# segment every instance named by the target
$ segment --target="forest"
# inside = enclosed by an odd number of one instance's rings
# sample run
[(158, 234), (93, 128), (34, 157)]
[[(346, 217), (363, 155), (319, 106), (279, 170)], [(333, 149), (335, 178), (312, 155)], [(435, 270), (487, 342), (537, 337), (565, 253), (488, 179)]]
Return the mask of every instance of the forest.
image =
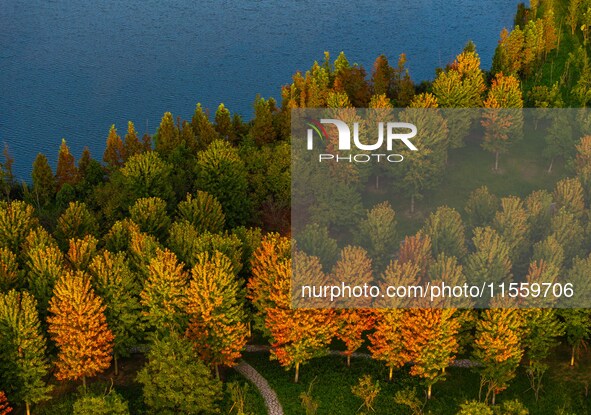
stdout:
[[(13, 414), (300, 414), (591, 415), (591, 349), (591, 308), (519, 308), (498, 301), (489, 308), (292, 308), (292, 256), (318, 279), (336, 275), (379, 280), (385, 284), (407, 281), (574, 281), (589, 292), (591, 269), (591, 114), (585, 109), (591, 101), (591, 69), (589, 41), (591, 6), (590, 0), (534, 0), (518, 6), (513, 29), (502, 31), (490, 70), (483, 70), (476, 45), (469, 41), (452, 63), (436, 69), (433, 81), (414, 83), (402, 54), (394, 65), (382, 54), (369, 70), (349, 61), (343, 51), (335, 58), (328, 53), (281, 88), (281, 99), (255, 97), (253, 120), (247, 121), (221, 104), (212, 115), (198, 103), (190, 121), (165, 112), (155, 133), (139, 134), (133, 122), (108, 130), (104, 153), (96, 159), (87, 149), (77, 158), (62, 138), (56, 161), (38, 153), (29, 179), (22, 181), (13, 176), (10, 149), (5, 147), (0, 178), (0, 415)], [(364, 182), (355, 171), (323, 192), (312, 180), (309, 191), (319, 206), (310, 225), (292, 232), (291, 112), (300, 108), (445, 109), (573, 108), (573, 123), (544, 112), (537, 130), (514, 141), (491, 127), (495, 120), (458, 116), (447, 119), (447, 134), (434, 134), (419, 142), (421, 151), (402, 164)], [(342, 246), (338, 240), (342, 224), (326, 214), (334, 197), (353, 201), (348, 215), (360, 246)], [(279, 408), (270, 408), (266, 393), (245, 372), (258, 374), (277, 397)], [(474, 131), (481, 127), (490, 132), (477, 139)]]

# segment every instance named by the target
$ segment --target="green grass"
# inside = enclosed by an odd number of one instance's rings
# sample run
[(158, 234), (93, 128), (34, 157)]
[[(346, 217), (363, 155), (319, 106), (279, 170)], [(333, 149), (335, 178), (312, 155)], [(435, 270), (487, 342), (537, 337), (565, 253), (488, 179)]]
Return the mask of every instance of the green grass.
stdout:
[[(356, 414), (361, 401), (351, 393), (351, 388), (363, 374), (369, 374), (380, 382), (381, 392), (374, 405), (375, 415), (402, 415), (410, 413), (408, 409), (395, 403), (394, 398), (396, 391), (406, 388), (416, 388), (419, 396), (424, 397), (424, 388), (417, 379), (409, 375), (406, 369), (396, 371), (393, 383), (386, 382), (388, 372), (383, 365), (370, 359), (354, 358), (350, 368), (346, 367), (344, 358), (336, 356), (328, 356), (314, 360), (301, 368), (299, 384), (293, 383), (293, 371), (286, 371), (275, 361), (269, 361), (269, 355), (265, 353), (249, 353), (244, 358), (265, 377), (276, 391), (283, 406), (286, 415), (305, 415), (298, 396), (309, 387), (310, 382), (314, 381), (312, 394), (319, 403), (318, 415), (351, 415)], [(544, 383), (544, 389), (539, 401), (536, 402), (525, 373), (520, 369), (516, 378), (507, 390), (498, 395), (497, 403), (517, 398), (529, 409), (531, 415), (554, 415), (559, 408), (564, 408), (578, 415), (591, 414), (591, 404), (585, 396), (582, 385), (562, 379), (556, 374), (559, 363), (554, 361)], [(478, 374), (469, 369), (457, 368), (449, 368), (447, 380), (433, 386), (433, 398), (425, 406), (425, 414), (442, 415), (455, 415), (460, 404), (467, 400), (478, 398), (479, 378)]]

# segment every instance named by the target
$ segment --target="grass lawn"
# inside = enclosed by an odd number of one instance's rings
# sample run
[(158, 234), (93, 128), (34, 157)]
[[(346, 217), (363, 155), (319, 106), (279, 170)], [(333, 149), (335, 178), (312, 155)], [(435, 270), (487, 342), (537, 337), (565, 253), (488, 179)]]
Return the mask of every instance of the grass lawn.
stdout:
[[(351, 388), (363, 374), (369, 374), (380, 382), (381, 392), (374, 406), (376, 415), (385, 415), (410, 414), (409, 408), (394, 403), (394, 394), (399, 390), (406, 388), (416, 388), (419, 397), (424, 397), (424, 388), (417, 379), (409, 375), (406, 369), (396, 371), (393, 383), (386, 382), (388, 372), (382, 364), (369, 359), (357, 358), (352, 359), (351, 367), (347, 369), (344, 358), (337, 356), (328, 356), (314, 360), (300, 369), (300, 384), (293, 384), (293, 371), (286, 372), (276, 361), (269, 361), (268, 353), (249, 353), (244, 358), (265, 377), (276, 391), (287, 415), (305, 415), (304, 411), (300, 404), (299, 395), (308, 388), (310, 382), (314, 381), (312, 394), (319, 403), (318, 415), (355, 415), (362, 402), (351, 393)], [(509, 389), (499, 394), (497, 402), (513, 399), (519, 399), (528, 407), (531, 415), (555, 415), (558, 408), (564, 408), (571, 413), (579, 415), (591, 414), (591, 403), (589, 398), (585, 398), (583, 385), (558, 378), (557, 369), (562, 363), (554, 362), (544, 382), (544, 390), (537, 404), (525, 373), (520, 369), (518, 376), (511, 384)], [(447, 381), (434, 385), (432, 400), (425, 406), (424, 413), (436, 415), (455, 415), (461, 402), (478, 397), (479, 375), (469, 369), (449, 368)]]

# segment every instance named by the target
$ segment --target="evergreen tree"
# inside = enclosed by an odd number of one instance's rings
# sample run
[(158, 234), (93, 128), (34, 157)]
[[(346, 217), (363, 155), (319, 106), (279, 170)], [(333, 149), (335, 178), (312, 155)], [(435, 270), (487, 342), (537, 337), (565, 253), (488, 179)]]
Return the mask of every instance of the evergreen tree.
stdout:
[(166, 111), (162, 118), (157, 132), (155, 149), (164, 159), (168, 159), (170, 155), (180, 143), (180, 132), (178, 127), (175, 123), (172, 114)]
[(199, 154), (196, 170), (197, 174), (197, 188), (207, 192), (217, 199), (222, 205), (228, 227), (234, 227), (244, 224), (250, 216), (250, 209), (248, 193), (247, 171), (236, 149), (232, 148), (229, 143), (221, 140), (216, 140), (204, 151)]
[(124, 163), (126, 156), (125, 148), (123, 142), (121, 138), (118, 134), (114, 124), (110, 128), (106, 143), (106, 147), (103, 156), (103, 160), (111, 170), (121, 167)]
[(173, 195), (172, 187), (170, 183), (170, 176), (172, 167), (161, 159), (157, 152), (149, 151), (130, 157), (121, 170), (123, 177), (123, 190), (129, 194), (132, 202), (141, 197), (159, 197), (164, 200), (170, 200)]
[(552, 211), (553, 199), (552, 195), (547, 190), (539, 190), (531, 193), (525, 200), (525, 206), (528, 216), (528, 224), (532, 241), (539, 241), (543, 239), (547, 236), (549, 231)]
[(50, 315), (47, 320), (49, 325), (48, 331), (58, 348), (56, 367), (57, 371), (55, 376), (59, 380), (77, 380), (81, 378), (86, 388), (86, 377), (92, 377), (108, 369), (112, 360), (113, 344), (114, 337), (106, 322), (105, 313), (106, 307), (100, 297), (96, 295), (90, 284), (90, 279), (84, 274), (80, 272), (73, 273), (65, 272), (57, 283), (54, 289), (54, 295), (50, 301), (49, 306)]
[(132, 121), (128, 121), (127, 133), (126, 133), (124, 141), (125, 159), (126, 160), (130, 157), (141, 153), (145, 151), (144, 145), (141, 143), (133, 122)]
[(510, 258), (510, 250), (509, 246), (495, 230), (489, 227), (484, 228), (475, 228), (474, 233), (473, 242), (475, 249), (474, 253), (469, 254), (466, 260), (466, 274), (471, 284), (494, 283), (509, 282), (512, 277), (511, 272), (512, 264)]
[(245, 321), (245, 313), (241, 299), (240, 287), (233, 272), (232, 264), (228, 258), (217, 250), (213, 255), (205, 253), (198, 255), (197, 263), (191, 270), (192, 277), (187, 290), (187, 311), (190, 320), (187, 332), (188, 337), (193, 341), (202, 359), (214, 367), (219, 379), (219, 365), (233, 366), (240, 357), (242, 350), (246, 343), (248, 331)]
[(168, 337), (155, 339), (147, 355), (148, 362), (138, 373), (137, 380), (143, 387), (143, 400), (152, 413), (156, 413), (164, 415), (173, 415), (178, 414), (197, 415), (205, 413), (216, 413), (218, 409), (218, 402), (222, 397), (222, 384), (219, 380), (213, 379), (209, 369), (203, 364), (191, 342), (175, 334)]
[(484, 401), (488, 402), (490, 398), (494, 406), (496, 394), (507, 388), (510, 381), (515, 377), (517, 368), (523, 354), (522, 346), (520, 341), (522, 322), (517, 310), (508, 308), (491, 308), (483, 311), (481, 317), (476, 324), (476, 332), (474, 344), (474, 357), (481, 365), (478, 369), (481, 375), (480, 394), (485, 389)]
[(183, 268), (183, 264), (178, 262), (176, 256), (168, 250), (158, 250), (156, 257), (150, 260), (148, 267), (148, 276), (141, 294), (141, 303), (144, 309), (143, 314), (147, 326), (158, 333), (172, 331), (182, 332), (186, 327), (186, 289), (188, 282), (188, 277)]
[(20, 288), (23, 284), (21, 272), (18, 265), (17, 256), (8, 249), (1, 246), (0, 251), (0, 293), (6, 292), (13, 288)]
[(275, 142), (277, 135), (273, 124), (272, 99), (266, 100), (258, 96), (257, 97), (254, 104), (254, 118), (252, 127), (250, 128), (250, 132), (256, 144), (260, 146)]
[(435, 212), (431, 213), (423, 228), (423, 233), (431, 238), (433, 256), (437, 257), (440, 253), (461, 258), (468, 252), (465, 244), (465, 229), (460, 214), (455, 210), (446, 206), (441, 206)]
[(74, 402), (73, 407), (73, 415), (129, 415), (130, 413), (128, 403), (119, 394), (112, 390), (105, 395), (95, 396), (97, 395), (83, 395)]
[(498, 171), (499, 155), (508, 151), (510, 145), (522, 137), (523, 119), (522, 109), (523, 105), (522, 95), (518, 78), (511, 76), (505, 76), (500, 72), (493, 80), (486, 99), (483, 103), (485, 108), (481, 123), (484, 128), (484, 141), (481, 146), (486, 150), (495, 154), (495, 165), (494, 170)]
[(520, 198), (513, 196), (501, 199), (501, 209), (497, 212), (493, 223), (493, 227), (502, 238), (509, 248), (509, 254), (511, 261), (515, 264), (522, 260), (528, 251), (529, 245), (529, 231), (528, 216)]
[(218, 233), (224, 229), (225, 223), (225, 216), (223, 212), (222, 206), (217, 199), (208, 193), (203, 191), (197, 191), (195, 195), (187, 194), (186, 199), (178, 204), (177, 208), (179, 217), (191, 223), (199, 233), (207, 232)]
[(427, 399), (431, 399), (432, 386), (437, 382), (445, 379), (445, 370), (453, 361), (458, 348), (458, 342), (456, 336), (460, 327), (458, 320), (454, 315), (456, 310), (447, 308), (441, 309), (415, 308), (407, 312), (405, 324), (402, 329), (403, 333), (404, 354), (407, 360), (413, 362), (410, 373), (423, 378), (427, 386)]
[(43, 154), (39, 153), (36, 158), (33, 164), (32, 176), (33, 192), (33, 197), (37, 203), (38, 206), (45, 206), (51, 202), (55, 196), (56, 190), (56, 183), (50, 166), (47, 159)]
[(105, 250), (101, 255), (96, 256), (90, 265), (90, 271), (94, 288), (96, 292), (103, 300), (106, 306), (105, 315), (107, 323), (114, 336), (113, 352), (115, 371), (116, 376), (118, 372), (118, 356), (128, 356), (130, 348), (138, 344), (142, 340), (140, 318), (141, 318), (139, 298), (137, 297), (139, 289), (136, 275), (131, 271), (123, 253), (113, 254)]
[(556, 183), (554, 194), (554, 199), (557, 209), (562, 209), (574, 215), (577, 219), (581, 219), (585, 210), (585, 201), (583, 188), (580, 181), (576, 178), (566, 178)]
[(233, 131), (233, 127), (230, 112), (224, 105), (222, 102), (218, 107), (215, 114), (215, 129), (221, 138), (223, 140), (227, 141), (231, 143), (235, 141), (235, 132)]
[(70, 152), (69, 148), (66, 143), (65, 139), (62, 140), (58, 155), (58, 159), (56, 173), (57, 190), (59, 191), (65, 184), (75, 185), (78, 180), (78, 172), (75, 163), (75, 158)]
[(58, 219), (56, 232), (56, 236), (61, 243), (65, 246), (68, 240), (72, 238), (83, 238), (85, 235), (98, 233), (98, 225), (95, 217), (92, 211), (82, 202), (75, 201), (69, 203), (68, 207)]
[(389, 261), (393, 256), (397, 239), (396, 228), (397, 223), (395, 213), (388, 201), (374, 206), (371, 210), (367, 211), (367, 216), (359, 224), (359, 232), (358, 236), (360, 246), (367, 248), (369, 254), (373, 261), (376, 270), (380, 270), (384, 269)]
[(406, 363), (405, 348), (402, 335), (402, 328), (405, 324), (405, 311), (400, 309), (381, 309), (376, 311), (376, 322), (375, 331), (368, 336), (370, 343), (368, 347), (373, 359), (384, 361), (389, 370), (389, 381), (392, 381), (393, 375), (393, 370), (401, 367)]
[(569, 265), (575, 257), (582, 254), (584, 238), (585, 233), (580, 221), (571, 213), (562, 208), (552, 218), (550, 228), (551, 235), (556, 239), (563, 249), (566, 264)]
[[(49, 393), (53, 388), (44, 381), (49, 371), (49, 366), (46, 356), (46, 342), (42, 332), (35, 299), (25, 291), (21, 293), (12, 290), (5, 294), (0, 294), (0, 357), (0, 368), (2, 372), (0, 379), (0, 388), (6, 390), (13, 402), (25, 404), (27, 415), (30, 415), (30, 406), (49, 399)], [(2, 407), (0, 402), (0, 412)]]
[(34, 214), (34, 208), (23, 201), (15, 200), (10, 203), (0, 203), (0, 246), (10, 249), (14, 253), (20, 252), (20, 247), (31, 230), (38, 225), (38, 221)]
[(141, 231), (154, 236), (160, 240), (164, 239), (168, 231), (168, 227), (170, 226), (170, 219), (167, 212), (166, 202), (158, 197), (152, 197), (137, 199), (134, 204), (130, 207), (129, 211), (131, 219), (137, 224), (138, 224)]
[(465, 211), (468, 216), (468, 223), (471, 228), (491, 226), (496, 212), (501, 205), (497, 196), (490, 193), (487, 186), (482, 186), (471, 192), (471, 193), (465, 207)]
[(208, 147), (212, 142), (219, 138), (219, 135), (210, 121), (207, 114), (203, 110), (200, 103), (197, 103), (195, 111), (191, 123), (192, 129), (196, 137), (199, 150), (200, 149), (204, 149)]

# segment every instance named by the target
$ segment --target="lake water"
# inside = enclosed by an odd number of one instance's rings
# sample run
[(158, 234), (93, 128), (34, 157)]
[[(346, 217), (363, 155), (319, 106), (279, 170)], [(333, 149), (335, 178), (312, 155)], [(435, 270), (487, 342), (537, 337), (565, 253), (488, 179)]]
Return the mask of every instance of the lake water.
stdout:
[(1, 0), (0, 7), (0, 141), (8, 144), (15, 161), (15, 172), (20, 179), (28, 180), (32, 163), (38, 151), (45, 153), (54, 165), (62, 136), (66, 139), (76, 157), (88, 146), (95, 158), (101, 159), (109, 126), (114, 123), (123, 136), (128, 119), (134, 121), (139, 132), (154, 131), (164, 111), (189, 119), (197, 101), (214, 112), (220, 102), (249, 119), (252, 113), (252, 103), (257, 93), (279, 99), (281, 85), (289, 83), (295, 70), (307, 70), (314, 60), (322, 60), (325, 49), (335, 57), (343, 49), (350, 62), (360, 63), (369, 71), (375, 58), (383, 52), (394, 65), (400, 53), (405, 52), (413, 80), (433, 79), (435, 67), (448, 64), (470, 39), (475, 42), (485, 68), (489, 67), (500, 30), (511, 26), (518, 0), (370, 0), (362, 2), (330, 0), (320, 1), (258, 0), (100, 0)]

